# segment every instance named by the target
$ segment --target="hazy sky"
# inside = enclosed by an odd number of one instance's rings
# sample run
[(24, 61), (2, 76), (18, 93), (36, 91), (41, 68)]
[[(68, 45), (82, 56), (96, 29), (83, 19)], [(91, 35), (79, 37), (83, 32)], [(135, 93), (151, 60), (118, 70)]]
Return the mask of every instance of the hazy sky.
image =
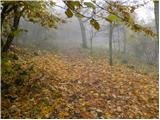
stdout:
[[(152, 20), (153, 18), (154, 20), (154, 5), (152, 1), (150, 2), (145, 6), (140, 8), (135, 11), (138, 18), (141, 19), (142, 19), (146, 22), (148, 22)], [(139, 0), (139, 1), (140, 1), (141, 0)]]
[[(127, 3), (134, 3), (138, 4), (136, 3), (141, 4), (144, 2), (142, 1), (151, 1), (147, 3), (149, 4), (146, 4), (146, 5), (135, 10), (136, 16), (137, 19), (138, 17), (138, 20), (142, 20), (146, 22), (149, 22), (154, 19), (154, 5), (152, 1), (150, 0), (127, 0)], [(63, 0), (55, 0), (54, 1), (58, 3), (56, 4), (63, 6), (64, 2), (63, 4)], [(111, 0), (114, 1), (123, 1), (121, 0)], [(89, 0), (83, 0), (86, 2), (87, 1), (91, 1)], [(62, 8), (56, 8), (60, 10)], [(101, 1), (101, 0), (97, 0), (100, 1)], [(102, 0), (103, 1), (105, 0)]]

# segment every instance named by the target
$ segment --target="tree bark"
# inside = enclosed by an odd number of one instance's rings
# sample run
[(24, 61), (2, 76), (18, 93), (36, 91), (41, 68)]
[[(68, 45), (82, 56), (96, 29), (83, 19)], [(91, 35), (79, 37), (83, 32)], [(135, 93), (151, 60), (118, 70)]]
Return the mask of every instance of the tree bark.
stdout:
[(117, 35), (118, 39), (117, 37), (118, 45), (118, 52), (120, 52), (120, 38), (119, 31), (119, 27), (117, 27)]
[[(1, 30), (2, 32), (2, 27), (5, 19), (8, 14), (13, 10), (15, 6), (13, 6), (15, 5), (11, 6), (8, 4), (3, 4), (3, 6), (1, 14)], [(3, 47), (4, 43), (3, 39), (2, 41), (2, 36), (1, 39), (1, 49)]]
[(126, 34), (125, 27), (123, 27), (124, 38), (122, 39), (124, 39), (123, 44), (124, 44), (123, 49), (123, 53), (126, 54), (126, 42), (127, 42), (126, 38)]
[(154, 0), (154, 6), (155, 20), (156, 28), (157, 32), (157, 36), (158, 40), (156, 41), (155, 42), (155, 58), (158, 58), (159, 54), (158, 56), (159, 52), (158, 54), (159, 50), (158, 52), (159, 44), (159, 1), (158, 0)]
[(21, 15), (18, 11), (16, 7), (14, 10), (14, 20), (13, 25), (11, 29), (11, 31), (8, 36), (7, 39), (7, 40), (2, 49), (2, 53), (3, 52), (9, 51), (8, 50), (15, 36), (14, 32), (18, 30), (19, 23)]
[[(114, 50), (117, 50), (116, 46), (116, 42), (115, 37), (114, 35), (116, 35), (112, 33), (112, 42), (113, 46), (112, 44)], [(115, 32), (114, 31), (114, 33), (115, 33)]]
[(154, 6), (155, 20), (156, 26), (158, 37), (159, 39), (159, 1), (155, 0), (154, 2)]
[(15, 10), (13, 9), (17, 6), (13, 5), (11, 6), (7, 4), (6, 3), (3, 7), (1, 14), (1, 24), (2, 26), (6, 16), (13, 10)]
[(93, 38), (91, 38), (90, 40), (91, 44), (90, 42), (91, 46), (91, 51), (90, 52), (92, 56), (93, 50)]
[(3, 22), (5, 18), (6, 10), (8, 9), (8, 5), (5, 5), (2, 10), (1, 17), (1, 25), (3, 25)]
[(112, 23), (110, 23), (110, 28), (109, 41), (109, 64), (112, 65), (113, 64), (112, 59), (112, 36), (113, 30)]
[(92, 56), (93, 52), (93, 38), (96, 33), (95, 34), (93, 33), (95, 32), (91, 31), (90, 42), (90, 53)]
[(87, 44), (86, 33), (85, 27), (81, 19), (79, 17), (78, 20), (80, 25), (82, 38), (82, 47), (84, 48), (88, 48)]

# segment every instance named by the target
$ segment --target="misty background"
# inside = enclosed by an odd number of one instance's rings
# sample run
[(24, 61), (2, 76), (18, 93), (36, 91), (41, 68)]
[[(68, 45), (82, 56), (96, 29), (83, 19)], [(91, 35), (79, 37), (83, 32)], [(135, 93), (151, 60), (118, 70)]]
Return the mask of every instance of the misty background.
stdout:
[[(64, 10), (57, 7), (56, 10), (65, 20), (65, 23), (58, 24), (56, 28), (50, 28), (50, 29), (42, 27), (40, 24), (36, 23), (35, 24), (27, 21), (21, 18), (20, 24), (19, 28), (25, 28), (28, 32), (24, 32), (15, 38), (14, 44), (25, 47), (29, 47), (35, 49), (47, 50), (59, 52), (62, 52), (78, 50), (84, 50), (89, 52), (91, 47), (91, 38), (92, 40), (92, 48), (96, 56), (97, 55), (106, 56), (109, 46), (109, 23), (100, 20), (101, 26), (100, 31), (97, 31), (90, 25), (88, 21), (82, 23), (85, 28), (86, 36), (87, 48), (83, 49), (82, 46), (82, 30), (79, 21), (77, 17), (67, 18), (64, 13)], [(158, 69), (158, 48), (157, 46), (158, 42), (157, 37), (153, 38), (142, 33), (136, 32), (133, 31), (123, 25), (119, 25), (114, 27), (113, 32), (113, 56), (117, 59), (122, 63), (127, 64), (129, 63), (134, 64), (135, 61), (140, 61), (137, 65), (140, 63), (145, 63), (150, 69), (150, 64)], [(153, 4), (147, 4), (145, 7), (137, 9), (133, 16), (137, 23), (146, 26), (150, 27), (156, 33), (155, 22)], [(61, 5), (63, 3), (58, 3)]]

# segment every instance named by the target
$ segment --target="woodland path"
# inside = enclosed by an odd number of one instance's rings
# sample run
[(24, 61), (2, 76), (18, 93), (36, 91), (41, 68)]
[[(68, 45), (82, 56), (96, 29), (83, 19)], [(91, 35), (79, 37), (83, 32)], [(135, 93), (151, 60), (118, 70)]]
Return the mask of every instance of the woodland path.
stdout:
[[(21, 65), (25, 61), (29, 61), (34, 63), (35, 69), (30, 76), (30, 78), (23, 83), (23, 87), (21, 86), (13, 86), (8, 89), (14, 88), (16, 93), (7, 93), (10, 94), (14, 94), (18, 97), (11, 102), (11, 100), (2, 96), (2, 102), (3, 104), (7, 101), (8, 106), (2, 106), (2, 118), (6, 112), (10, 118), (67, 118), (158, 118), (158, 77), (154, 75), (150, 74), (145, 74), (137, 72), (135, 70), (127, 68), (121, 65), (108, 66), (106, 59), (96, 59), (89, 57), (83, 56), (76, 54), (69, 55), (65, 56), (59, 55), (52, 53), (39, 54), (35, 56), (26, 53), (20, 55), (21, 59), (17, 60)], [(30, 66), (25, 62), (26, 66)]]

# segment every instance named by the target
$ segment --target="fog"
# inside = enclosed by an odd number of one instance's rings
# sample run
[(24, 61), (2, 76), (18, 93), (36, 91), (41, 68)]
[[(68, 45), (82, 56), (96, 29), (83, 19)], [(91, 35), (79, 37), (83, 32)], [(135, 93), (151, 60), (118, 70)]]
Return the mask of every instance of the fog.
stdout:
[[(25, 20), (21, 20), (20, 27), (23, 28), (27, 29), (27, 32), (23, 32), (21, 35), (16, 37), (15, 42), (17, 44), (21, 44), (21, 45), (33, 47), (47, 49), (52, 50), (52, 48), (62, 49), (63, 48), (81, 48), (82, 44), (82, 37), (79, 23), (76, 17), (74, 17), (72, 18), (67, 20), (67, 23), (62, 24), (58, 25), (57, 29), (53, 28), (49, 29), (41, 27), (39, 24), (34, 24), (30, 22), (26, 22)], [(100, 34), (95, 37), (94, 39), (94, 43), (93, 45), (97, 47), (107, 47), (107, 40), (108, 38), (103, 35), (105, 34)], [(88, 33), (89, 35), (89, 31), (87, 31)], [(88, 43), (89, 45), (89, 41), (87, 41)]]
[[(79, 50), (81, 49), (86, 50), (83, 52), (89, 52), (91, 47), (91, 38), (92, 40), (92, 47), (94, 52), (99, 55), (106, 56), (107, 53), (109, 48), (109, 25), (108, 23), (104, 21), (100, 21), (101, 25), (101, 27), (99, 31), (95, 30), (89, 23), (89, 21), (87, 21), (83, 22), (83, 26), (85, 27), (86, 36), (87, 48), (83, 49), (82, 44), (83, 44), (81, 27), (77, 17), (67, 18), (62, 12), (62, 15), (65, 19), (65, 23), (63, 23), (57, 24), (57, 26), (53, 28), (47, 28), (41, 27), (41, 25), (37, 23), (32, 23), (27, 21), (23, 19), (21, 19), (20, 24), (20, 28), (24, 28), (28, 31), (22, 33), (14, 39), (14, 44), (25, 47), (29, 47), (34, 49), (38, 49), (54, 51), (59, 52)], [(115, 26), (113, 30), (113, 54), (116, 57), (122, 61), (120, 62), (124, 62), (124, 52), (126, 53), (125, 56), (125, 62), (134, 61), (132, 58), (133, 57), (141, 61), (141, 60), (148, 65), (149, 64), (159, 65), (158, 64), (158, 58), (157, 54), (158, 50), (158, 47), (156, 47), (157, 42), (157, 38), (155, 37), (153, 38), (144, 34), (144, 33), (135, 32), (131, 30), (122, 24), (122, 25)], [(138, 17), (134, 19), (137, 20), (139, 24), (143, 24), (145, 26), (149, 26), (155, 33), (156, 31), (155, 24), (155, 20), (152, 18), (147, 18), (150, 20), (145, 21), (144, 19), (140, 19), (138, 15)], [(153, 13), (153, 9), (149, 12)], [(126, 42), (126, 45), (124, 45), (124, 42)]]
[[(94, 0), (91, 2), (85, 2), (90, 0), (70, 0), (46, 0), (42, 1), (2, 1), (1, 10), (2, 17), (1, 18), (1, 83), (2, 111), (1, 116), (6, 119), (10, 118), (21, 119), (30, 118), (34, 119), (38, 118), (43, 119), (126, 119), (138, 119), (142, 118), (146, 119), (159, 118), (159, 73), (158, 69), (159, 61), (159, 41), (158, 37), (159, 25), (158, 19), (159, 14), (158, 10), (159, 2), (147, 0)], [(57, 4), (52, 1), (58, 1)]]

